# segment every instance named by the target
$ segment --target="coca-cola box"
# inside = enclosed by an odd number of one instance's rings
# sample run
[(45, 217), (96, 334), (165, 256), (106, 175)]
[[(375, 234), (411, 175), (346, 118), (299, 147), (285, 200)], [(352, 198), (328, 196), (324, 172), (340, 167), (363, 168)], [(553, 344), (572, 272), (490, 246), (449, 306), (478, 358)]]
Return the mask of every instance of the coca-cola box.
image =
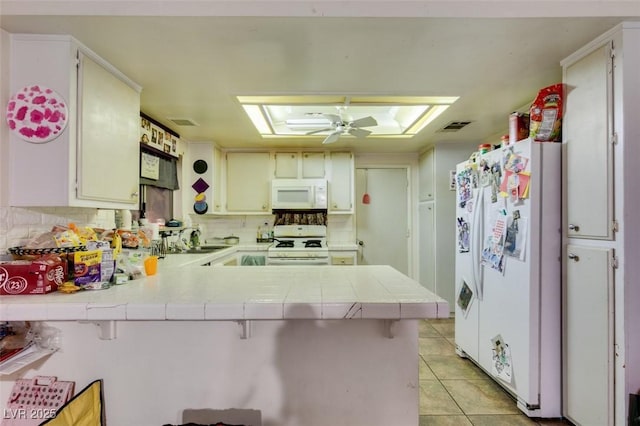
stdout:
[(55, 291), (66, 279), (66, 262), (59, 258), (53, 258), (45, 259), (31, 260), (0, 261), (0, 295), (22, 295), (45, 294)]

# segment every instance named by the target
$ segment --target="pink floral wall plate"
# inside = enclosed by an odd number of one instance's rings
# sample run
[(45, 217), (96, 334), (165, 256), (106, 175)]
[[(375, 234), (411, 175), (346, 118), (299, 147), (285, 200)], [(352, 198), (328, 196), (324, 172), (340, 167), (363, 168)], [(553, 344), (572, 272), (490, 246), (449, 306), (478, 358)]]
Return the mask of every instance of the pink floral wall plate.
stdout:
[(31, 85), (20, 90), (8, 101), (6, 112), (6, 121), (11, 131), (26, 141), (37, 143), (45, 143), (59, 136), (66, 126), (68, 117), (68, 110), (66, 102), (58, 93), (53, 90), (40, 85)]

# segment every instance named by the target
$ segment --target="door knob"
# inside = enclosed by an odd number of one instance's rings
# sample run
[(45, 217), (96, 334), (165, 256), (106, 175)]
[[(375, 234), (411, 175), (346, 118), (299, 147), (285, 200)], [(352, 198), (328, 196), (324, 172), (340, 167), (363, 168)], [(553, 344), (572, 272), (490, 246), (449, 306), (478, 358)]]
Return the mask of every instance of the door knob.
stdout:
[(580, 261), (579, 260), (579, 256), (573, 253), (569, 253), (568, 258), (575, 261), (576, 262)]
[(577, 225), (571, 224), (570, 223), (568, 227), (570, 231), (571, 230), (576, 232), (579, 232), (579, 226)]

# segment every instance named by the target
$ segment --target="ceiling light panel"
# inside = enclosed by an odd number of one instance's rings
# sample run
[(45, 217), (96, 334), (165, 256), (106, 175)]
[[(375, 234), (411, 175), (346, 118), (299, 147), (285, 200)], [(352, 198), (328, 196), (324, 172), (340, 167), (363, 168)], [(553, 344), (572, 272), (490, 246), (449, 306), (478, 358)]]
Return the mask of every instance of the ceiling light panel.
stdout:
[[(367, 128), (372, 136), (391, 137), (410, 137), (416, 134), (443, 112), (458, 97), (355, 97), (317, 96), (242, 96), (238, 99), (260, 133), (264, 137), (280, 137), (305, 136), (313, 130), (315, 137), (331, 133), (339, 118), (345, 124), (367, 117), (373, 117), (379, 124)], [(326, 128), (324, 132), (318, 131)]]

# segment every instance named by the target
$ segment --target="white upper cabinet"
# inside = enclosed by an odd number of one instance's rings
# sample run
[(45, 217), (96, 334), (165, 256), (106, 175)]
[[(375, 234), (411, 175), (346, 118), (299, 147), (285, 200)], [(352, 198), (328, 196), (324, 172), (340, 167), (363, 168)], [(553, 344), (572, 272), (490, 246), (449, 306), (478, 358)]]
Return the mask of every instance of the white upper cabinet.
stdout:
[(275, 152), (275, 178), (325, 178), (325, 152)]
[(434, 179), (435, 181), (434, 166), (434, 149), (432, 147), (419, 157), (419, 201), (429, 201), (434, 199), (435, 188)]
[(302, 152), (301, 165), (302, 170), (301, 175), (302, 178), (325, 178), (325, 152)]
[(298, 178), (298, 167), (299, 157), (298, 153), (294, 152), (278, 152), (274, 154), (275, 160), (275, 178)]
[(270, 213), (270, 184), (271, 180), (270, 167), (270, 152), (227, 152), (226, 157), (226, 211), (230, 213)]
[(566, 108), (567, 113), (563, 119), (564, 140), (566, 149), (565, 192), (567, 222), (566, 231), (569, 237), (596, 239), (613, 239), (612, 229), (614, 200), (613, 158), (614, 150), (613, 111), (613, 66), (612, 43), (608, 42), (574, 62), (564, 64), (564, 82), (566, 86)]
[(70, 36), (11, 35), (10, 87), (13, 96), (27, 87), (37, 86), (43, 90), (52, 90), (66, 105), (68, 112), (66, 126), (53, 140), (28, 142), (13, 131), (10, 135), (10, 178), (9, 203), (14, 206), (63, 206), (137, 209), (139, 197), (139, 137), (140, 87), (94, 53)]
[(329, 198), (328, 213), (354, 213), (354, 160), (352, 152), (331, 152), (330, 157), (331, 159), (330, 164), (331, 168), (329, 180)]

